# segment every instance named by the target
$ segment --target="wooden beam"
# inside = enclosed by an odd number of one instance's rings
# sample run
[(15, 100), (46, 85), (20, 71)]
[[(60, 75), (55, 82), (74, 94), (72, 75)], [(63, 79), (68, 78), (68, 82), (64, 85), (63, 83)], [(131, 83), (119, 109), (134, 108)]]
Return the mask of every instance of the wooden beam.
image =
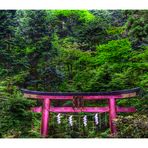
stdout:
[[(28, 98), (41, 99), (46, 99), (44, 98), (48, 99), (47, 98), (51, 100), (71, 100), (74, 99), (72, 98), (76, 96), (47, 96), (42, 95), (28, 94), (24, 94), (24, 97)], [(88, 100), (96, 100), (105, 99), (109, 99), (111, 97), (117, 98), (121, 98), (121, 95), (111, 96), (106, 96), (108, 95), (105, 96), (99, 95), (97, 96), (81, 96), (81, 99)]]
[(136, 108), (134, 107), (121, 107), (117, 106), (116, 109), (117, 107), (117, 112), (136, 112)]
[(137, 95), (136, 92), (132, 92), (134, 93), (122, 94), (121, 93), (121, 97), (124, 98), (128, 98), (135, 97)]
[(38, 99), (38, 95), (32, 94), (27, 94), (25, 92), (23, 96), (27, 98), (33, 98)]
[[(83, 107), (83, 109), (81, 108), (65, 107), (51, 107), (49, 111), (52, 112), (58, 112), (56, 113), (60, 112), (63, 113), (61, 112), (65, 113), (68, 112), (66, 113), (71, 112), (108, 112), (109, 110), (109, 108), (107, 107)], [(135, 107), (121, 107), (117, 106), (116, 109), (117, 112), (136, 112), (136, 111)], [(35, 107), (31, 108), (32, 111), (37, 113), (41, 113), (42, 112), (42, 108), (41, 106), (39, 107)]]
[(41, 113), (42, 111), (42, 107), (41, 106), (39, 107), (32, 107), (31, 110), (32, 112)]
[(109, 110), (109, 108), (107, 107), (86, 107), (80, 108), (66, 107), (51, 107), (50, 110), (50, 112), (60, 113), (58, 112), (62, 113), (66, 113), (69, 112), (73, 113), (86, 112), (103, 112), (101, 113), (106, 112), (110, 111)]
[(110, 99), (112, 97), (117, 98), (121, 98), (121, 95), (111, 95), (113, 96), (107, 95), (99, 95), (95, 96), (83, 96), (83, 99), (86, 100), (93, 100), (106, 99)]
[(39, 99), (44, 99), (57, 100), (72, 100), (73, 98), (73, 96), (51, 96), (47, 95), (49, 96), (44, 95), (40, 95), (30, 94), (24, 94), (24, 97), (28, 98)]
[[(92, 100), (107, 99), (111, 99), (109, 98), (113, 97), (117, 99), (128, 98), (135, 97), (137, 95), (136, 92), (134, 92), (132, 93), (123, 94), (117, 95), (94, 95), (90, 96), (92, 95), (88, 96), (86, 95), (80, 96), (80, 97), (85, 100)], [(39, 99), (43, 99), (47, 98), (53, 100), (72, 100), (74, 96), (68, 96), (62, 95), (64, 96), (60, 95), (61, 96), (55, 95), (44, 95), (30, 94), (24, 93), (24, 97), (28, 98)], [(77, 97), (79, 97), (78, 95)]]

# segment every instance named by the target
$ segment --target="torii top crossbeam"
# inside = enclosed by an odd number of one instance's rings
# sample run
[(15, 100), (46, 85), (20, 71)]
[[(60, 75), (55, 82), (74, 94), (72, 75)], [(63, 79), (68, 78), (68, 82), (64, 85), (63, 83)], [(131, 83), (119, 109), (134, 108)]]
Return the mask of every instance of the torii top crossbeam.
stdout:
[(53, 96), (55, 97), (50, 99), (70, 99), (74, 97), (72, 96), (83, 96), (85, 100), (86, 99), (93, 98), (100, 99), (98, 98), (103, 99), (110, 98), (110, 96), (114, 96), (116, 98), (125, 98), (132, 97), (136, 96), (140, 89), (138, 86), (137, 88), (122, 90), (113, 91), (107, 92), (47, 92), (37, 91), (33, 91), (25, 89), (21, 89), (24, 94), (24, 96), (32, 98), (38, 98), (43, 99), (47, 97), (48, 99), (49, 97), (49, 100), (52, 95)]

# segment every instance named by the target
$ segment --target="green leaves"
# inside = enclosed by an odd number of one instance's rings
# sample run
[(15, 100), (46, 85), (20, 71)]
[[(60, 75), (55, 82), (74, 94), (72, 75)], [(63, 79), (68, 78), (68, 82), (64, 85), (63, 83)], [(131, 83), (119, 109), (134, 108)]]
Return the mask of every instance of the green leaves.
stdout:
[(56, 10), (52, 11), (52, 14), (56, 16), (56, 17), (63, 18), (61, 17), (65, 18), (63, 17), (68, 18), (69, 17), (70, 18), (74, 18), (74, 17), (78, 19), (79, 21), (83, 22), (87, 22), (91, 21), (96, 17), (92, 16), (94, 15), (92, 14), (87, 10)]
[(122, 35), (120, 34), (124, 33), (125, 29), (125, 26), (121, 26), (123, 27), (110, 27), (107, 31), (108, 34), (111, 35)]
[(35, 102), (22, 97), (22, 94), (18, 93), (20, 92), (15, 92), (15, 94), (11, 95), (7, 100), (1, 101), (0, 106), (0, 111), (1, 109), (0, 116), (0, 134), (3, 138), (8, 137), (21, 137), (21, 136), (26, 134), (30, 131), (33, 117), (33, 113), (29, 111), (31, 107), (35, 105)]
[(127, 62), (131, 49), (131, 45), (129, 41), (127, 40), (129, 39), (120, 39), (122, 40), (117, 40), (109, 41), (108, 44), (105, 44), (97, 46), (97, 52), (99, 61), (98, 59), (98, 62), (101, 64), (108, 63), (112, 64), (111, 63)]
[(147, 138), (148, 134), (148, 117), (146, 115), (136, 114), (135, 115), (131, 115), (126, 117), (120, 116), (118, 118), (116, 122), (118, 130), (117, 137), (124, 138)]
[(148, 44), (147, 39), (148, 30), (148, 26), (147, 24), (148, 20), (147, 17), (148, 19), (147, 11), (143, 10), (136, 11), (135, 9), (135, 11), (131, 11), (130, 14), (128, 14), (127, 28), (128, 36), (131, 41), (134, 48), (137, 49)]

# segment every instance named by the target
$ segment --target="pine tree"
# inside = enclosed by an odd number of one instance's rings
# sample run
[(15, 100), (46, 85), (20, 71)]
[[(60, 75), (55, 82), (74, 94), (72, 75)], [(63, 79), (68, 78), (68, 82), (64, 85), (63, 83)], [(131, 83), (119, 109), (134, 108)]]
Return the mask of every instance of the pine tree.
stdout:
[[(39, 83), (47, 86), (51, 84), (44, 84), (47, 83), (53, 78), (49, 77), (54, 74), (56, 78), (56, 70), (52, 67), (51, 63), (51, 59), (57, 54), (57, 52), (53, 45), (52, 47), (53, 34), (51, 28), (51, 24), (48, 18), (48, 12), (44, 10), (30, 11), (26, 10), (28, 11), (19, 11), (17, 12), (18, 22), (17, 37), (24, 42), (22, 48), (24, 48), (25, 56), (27, 56), (29, 67), (29, 78), (26, 80), (29, 86), (33, 85), (37, 88)], [(48, 77), (44, 82), (45, 77), (47, 76), (48, 73)]]
[(135, 48), (138, 48), (142, 46), (147, 46), (148, 44), (148, 14), (146, 10), (136, 10), (132, 11), (127, 11), (126, 14), (128, 16), (127, 29), (127, 33), (130, 39), (133, 44), (134, 49)]
[(0, 12), (0, 63), (1, 71), (2, 73), (0, 74), (3, 74), (2, 69), (6, 72), (7, 70), (7, 72), (11, 72), (13, 68), (13, 65), (15, 61), (15, 57), (13, 56), (16, 56), (12, 54), (13, 52), (13, 48), (15, 43), (14, 42), (14, 32), (16, 24), (15, 21), (15, 11), (9, 10), (10, 11), (2, 10)]

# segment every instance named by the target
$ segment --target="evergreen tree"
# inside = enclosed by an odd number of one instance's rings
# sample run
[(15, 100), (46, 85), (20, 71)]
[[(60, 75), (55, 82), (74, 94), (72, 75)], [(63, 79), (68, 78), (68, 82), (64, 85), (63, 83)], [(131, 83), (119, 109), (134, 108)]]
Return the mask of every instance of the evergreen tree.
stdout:
[(130, 39), (133, 44), (134, 49), (135, 48), (138, 48), (142, 46), (147, 46), (148, 44), (148, 14), (146, 10), (135, 10), (131, 11), (126, 11), (126, 15), (128, 16), (127, 29), (127, 33)]
[[(52, 58), (57, 54), (56, 48), (53, 48), (55, 47), (50, 44), (52, 44), (53, 36), (51, 28), (50, 21), (49, 22), (47, 11), (43, 10), (40, 10), (36, 11), (18, 11), (17, 14), (19, 20), (18, 21), (19, 26), (18, 27), (17, 33), (17, 37), (24, 41), (25, 45), (23, 44), (24, 51), (26, 56), (28, 60), (29, 68), (29, 76), (26, 81), (27, 85), (34, 86), (37, 90), (39, 84), (50, 85), (50, 80), (53, 79), (49, 77), (49, 76), (54, 75), (51, 73), (55, 73), (54, 74), (56, 78), (56, 71), (53, 66), (52, 68), (51, 62), (50, 64)], [(48, 77), (49, 78), (46, 78), (46, 77), (48, 73)]]
[(0, 13), (0, 68), (1, 66), (0, 74), (5, 74), (2, 72), (12, 72), (13, 66), (13, 65), (15, 62), (15, 55), (13, 53), (13, 47), (15, 46), (14, 37), (15, 25), (16, 27), (15, 18), (15, 11), (8, 10), (10, 11), (1, 10)]

